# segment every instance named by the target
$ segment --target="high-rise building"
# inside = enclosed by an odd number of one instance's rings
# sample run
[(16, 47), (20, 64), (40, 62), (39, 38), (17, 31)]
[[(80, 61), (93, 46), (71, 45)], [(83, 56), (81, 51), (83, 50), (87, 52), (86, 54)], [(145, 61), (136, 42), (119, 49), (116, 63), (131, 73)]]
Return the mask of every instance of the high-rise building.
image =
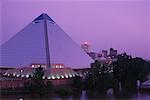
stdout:
[(102, 50), (102, 57), (107, 58), (108, 57), (108, 53), (107, 55), (108, 51), (106, 50)]
[(111, 58), (116, 58), (117, 56), (117, 50), (115, 50), (112, 48), (110, 48), (110, 54), (109, 54)]
[(50, 67), (55, 64), (56, 65), (61, 64), (65, 66), (66, 67), (70, 67), (75, 69), (86, 68), (90, 67), (90, 63), (94, 61), (93, 60), (70, 38), (54, 21), (46, 14), (42, 14), (34, 20), (27, 26), (3, 44), (2, 44), (0, 48), (1, 50), (1, 55), (0, 53), (1, 59), (0, 66), (7, 67), (20, 67), (29, 66), (33, 64), (35, 65), (39, 65), (40, 64), (45, 65), (46, 63), (46, 67)]
[(81, 44), (81, 48), (87, 53), (91, 52), (90, 51), (90, 46), (88, 42), (83, 42), (85, 43)]

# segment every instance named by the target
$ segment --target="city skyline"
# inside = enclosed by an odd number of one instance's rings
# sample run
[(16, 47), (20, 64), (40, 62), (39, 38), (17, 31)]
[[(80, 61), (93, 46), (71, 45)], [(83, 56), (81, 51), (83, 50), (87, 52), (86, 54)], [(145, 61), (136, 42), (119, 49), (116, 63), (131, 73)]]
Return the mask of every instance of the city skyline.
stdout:
[(145, 59), (150, 59), (150, 53), (149, 55), (150, 47), (149, 45), (150, 41), (150, 28), (149, 30), (150, 22), (150, 14), (148, 11), (150, 8), (150, 2), (146, 1), (126, 1), (122, 2), (116, 1), (110, 1), (106, 2), (100, 1), (77, 1), (79, 2), (71, 1), (72, 2), (65, 1), (59, 2), (61, 1), (55, 1), (57, 2), (52, 1), (48, 2), (48, 1), (41, 2), (41, 1), (37, 2), (33, 1), (20, 1), (15, 0), (11, 1), (7, 0), (7, 1), (2, 0), (0, 4), (1, 19), (0, 21), (1, 25), (0, 32), (1, 37), (0, 41), (0, 45), (9, 39), (19, 31), (37, 16), (42, 13), (45, 12), (56, 21), (68, 35), (76, 41), (79, 45), (85, 41), (88, 41), (90, 44), (92, 49), (97, 52), (103, 49), (107, 49), (112, 48), (116, 49), (120, 52), (126, 52), (133, 56), (143, 57)]

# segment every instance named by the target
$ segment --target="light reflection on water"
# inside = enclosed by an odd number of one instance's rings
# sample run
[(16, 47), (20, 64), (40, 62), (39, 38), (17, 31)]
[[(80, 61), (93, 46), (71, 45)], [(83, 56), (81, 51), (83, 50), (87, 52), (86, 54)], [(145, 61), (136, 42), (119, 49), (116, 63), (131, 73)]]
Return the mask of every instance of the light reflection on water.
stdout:
[[(97, 97), (93, 98), (90, 98), (86, 91), (82, 91), (80, 95), (77, 96), (79, 97), (72, 96), (64, 100), (94, 100), (96, 99), (101, 100), (105, 100), (103, 99), (108, 100), (150, 100), (150, 90), (149, 92), (145, 92), (141, 93), (139, 92), (135, 94), (131, 95), (130, 96), (125, 98), (123, 97), (117, 98), (119, 99), (115, 98), (116, 97), (112, 94), (112, 90), (110, 90), (108, 91), (106, 96), (101, 98), (95, 98)], [(30, 96), (26, 95), (4, 95), (6, 96), (1, 95), (1, 100), (21, 100), (21, 98), (23, 98), (22, 100), (27, 100), (32, 99), (32, 100), (36, 98), (31, 98)], [(58, 96), (57, 95), (49, 97), (50, 98), (45, 100), (63, 100)], [(99, 96), (101, 95), (99, 94), (98, 94)], [(37, 100), (37, 98), (35, 99)]]
[(136, 100), (134, 99), (139, 100), (150, 100), (150, 92), (148, 93), (137, 93), (137, 95), (133, 96), (133, 99)]

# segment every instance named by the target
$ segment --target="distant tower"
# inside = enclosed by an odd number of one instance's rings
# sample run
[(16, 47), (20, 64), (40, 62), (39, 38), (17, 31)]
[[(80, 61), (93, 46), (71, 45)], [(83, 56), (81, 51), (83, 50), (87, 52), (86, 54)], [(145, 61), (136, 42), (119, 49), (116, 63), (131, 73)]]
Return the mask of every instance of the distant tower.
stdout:
[(83, 42), (85, 43), (81, 44), (81, 48), (87, 53), (91, 52), (90, 51), (90, 46), (88, 42)]
[(107, 58), (108, 57), (107, 52), (107, 50), (102, 50), (102, 57)]
[(110, 48), (110, 57), (112, 58), (116, 58), (117, 56), (117, 50), (115, 50), (112, 48)]

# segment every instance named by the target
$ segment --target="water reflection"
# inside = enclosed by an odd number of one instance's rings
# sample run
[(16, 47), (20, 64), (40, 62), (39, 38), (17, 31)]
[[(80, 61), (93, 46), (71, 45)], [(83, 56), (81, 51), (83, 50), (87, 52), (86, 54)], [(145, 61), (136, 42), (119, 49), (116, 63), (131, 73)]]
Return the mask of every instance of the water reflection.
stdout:
[[(65, 100), (150, 100), (149, 97), (150, 99), (150, 92), (132, 92), (132, 93), (128, 91), (129, 92), (123, 93), (124, 92), (120, 93), (119, 93), (116, 95), (113, 94), (113, 90), (111, 89), (109, 90), (108, 90), (106, 94), (98, 92), (90, 91), (77, 91), (77, 90), (73, 92), (73, 95), (67, 98), (62, 98)], [(63, 99), (56, 94), (52, 94), (47, 97), (43, 98), (39, 98), (32, 95), (23, 94), (21, 95), (1, 95), (1, 100), (32, 100), (30, 99), (34, 100), (32, 99), (38, 100), (38, 99), (42, 100), (40, 99), (46, 100), (44, 99), (49, 100), (61, 100)]]

